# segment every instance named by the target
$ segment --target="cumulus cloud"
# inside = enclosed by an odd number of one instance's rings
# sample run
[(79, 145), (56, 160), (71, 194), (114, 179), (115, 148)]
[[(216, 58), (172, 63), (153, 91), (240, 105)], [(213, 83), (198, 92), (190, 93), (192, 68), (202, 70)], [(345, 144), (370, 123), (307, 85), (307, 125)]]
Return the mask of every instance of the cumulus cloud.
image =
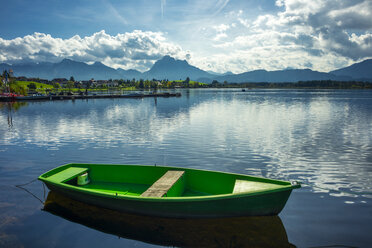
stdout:
[[(57, 62), (65, 58), (86, 62), (98, 61), (115, 68), (147, 70), (158, 59), (166, 54), (179, 59), (185, 59), (193, 65), (208, 70), (219, 72), (231, 71), (238, 73), (258, 69), (274, 70), (288, 68), (309, 68), (321, 71), (329, 71), (372, 57), (372, 0), (334, 0), (330, 1), (318, 0), (276, 0), (272, 10), (267, 12), (232, 9), (228, 0), (198, 1), (187, 2), (187, 8), (176, 8), (164, 0), (160, 0), (162, 16), (166, 7), (173, 12), (181, 9), (183, 14), (197, 12), (201, 18), (189, 18), (168, 26), (168, 33), (144, 31), (139, 30), (111, 35), (101, 31), (85, 37), (75, 36), (64, 40), (47, 34), (37, 33), (9, 40), (0, 39), (0, 62), (14, 63), (20, 61), (48, 61)], [(186, 52), (179, 44), (191, 50)], [(169, 40), (172, 38), (180, 43)]]
[(81, 38), (77, 35), (67, 39), (55, 38), (48, 34), (37, 33), (9, 40), (0, 39), (0, 62), (15, 63), (19, 61), (32, 61), (41, 62), (46, 61), (57, 62), (65, 58), (69, 58), (74, 60), (88, 63), (98, 61), (102, 62), (107, 65), (117, 68), (146, 70), (154, 61), (159, 59), (166, 54), (181, 59), (185, 59), (187, 53), (178, 45), (168, 41), (162, 32), (146, 32), (138, 30), (128, 33), (118, 34), (114, 36), (108, 34), (103, 30), (92, 35)]
[(226, 31), (230, 29), (232, 25), (233, 26), (235, 25), (233, 24), (230, 26), (231, 25), (221, 24), (219, 25), (211, 27), (217, 32), (217, 34), (213, 39), (214, 41), (218, 41), (229, 36), (227, 34)]
[(312, 43), (325, 52), (332, 52), (351, 59), (355, 61), (372, 56), (372, 36), (371, 32), (372, 26), (372, 20), (370, 17), (372, 14), (372, 1), (346, 1), (342, 0), (330, 1), (324, 1), (316, 0), (312, 1), (298, 0), (283, 0), (277, 1), (277, 5), (282, 6), (286, 9), (271, 19), (275, 20), (276, 25), (282, 28), (290, 28), (295, 31), (296, 26), (306, 26), (308, 31), (307, 35), (311, 35), (317, 43)]
[(200, 62), (204, 70), (213, 67), (220, 72), (227, 71), (240, 72), (263, 68), (269, 70), (289, 68), (309, 68), (321, 71), (329, 71), (365, 59), (372, 57), (372, 12), (372, 1), (365, 0), (351, 1), (339, 0), (329, 1), (315, 0), (311, 1), (303, 0), (278, 0), (274, 3), (280, 10), (275, 13), (261, 13), (253, 19), (240, 10), (230, 15), (237, 17), (229, 22), (240, 24), (239, 29), (236, 33), (230, 25), (229, 37), (223, 36), (226, 32), (228, 24), (214, 26), (221, 30), (213, 40), (215, 41), (212, 45), (216, 50), (216, 54), (210, 57), (204, 62)]

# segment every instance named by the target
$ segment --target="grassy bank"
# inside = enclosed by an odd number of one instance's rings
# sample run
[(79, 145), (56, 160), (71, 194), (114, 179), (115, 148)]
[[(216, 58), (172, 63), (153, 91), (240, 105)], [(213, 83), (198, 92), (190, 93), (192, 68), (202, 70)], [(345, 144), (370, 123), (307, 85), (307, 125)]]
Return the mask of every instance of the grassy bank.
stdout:
[[(52, 93), (54, 94), (58, 94), (62, 92), (69, 92), (77, 94), (77, 93), (84, 92), (89, 91), (87, 92), (106, 91), (121, 91), (119, 90), (127, 91), (131, 91), (136, 90), (136, 87), (115, 87), (111, 88), (105, 87), (85, 89), (86, 88), (78, 88), (74, 87), (68, 88), (54, 87), (53, 85), (42, 83), (31, 81), (14, 81), (9, 84), (10, 92), (19, 94), (23, 95), (36, 94), (36, 93), (41, 94), (48, 94)], [(4, 88), (3, 91), (5, 92), (9, 90)]]

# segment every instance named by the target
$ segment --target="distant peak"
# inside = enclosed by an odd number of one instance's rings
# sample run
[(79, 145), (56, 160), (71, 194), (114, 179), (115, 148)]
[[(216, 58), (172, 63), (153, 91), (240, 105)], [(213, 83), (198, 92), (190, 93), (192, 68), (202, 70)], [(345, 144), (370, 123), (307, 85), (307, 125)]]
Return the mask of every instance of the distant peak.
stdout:
[(228, 71), (222, 74), (223, 75), (234, 75), (234, 73), (230, 71)]
[(185, 60), (179, 60), (172, 57), (168, 55), (165, 56), (161, 59), (155, 62), (155, 64), (159, 65), (163, 65), (176, 64), (182, 66), (187, 66), (189, 65), (187, 61)]
[(62, 63), (66, 63), (75, 62), (73, 60), (66, 58), (65, 58), (60, 62)]
[(96, 63), (95, 61), (93, 65), (98, 66), (104, 66), (104, 64), (100, 63), (102, 62), (96, 61)]
[(166, 55), (160, 60), (163, 61), (174, 61), (176, 60), (172, 57), (168, 55)]

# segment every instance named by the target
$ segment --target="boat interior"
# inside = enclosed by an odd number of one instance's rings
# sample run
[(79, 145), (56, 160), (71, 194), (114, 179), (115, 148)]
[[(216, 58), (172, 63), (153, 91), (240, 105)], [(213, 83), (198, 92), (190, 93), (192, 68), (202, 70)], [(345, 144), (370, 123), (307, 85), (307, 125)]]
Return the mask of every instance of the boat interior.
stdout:
[(123, 196), (160, 197), (191, 197), (226, 194), (251, 193), (266, 190), (264, 191), (289, 186), (289, 182), (280, 181), (268, 179), (235, 174), (182, 168), (158, 166), (124, 165), (70, 164), (68, 165), (59, 167), (46, 173), (41, 176), (55, 183), (63, 183), (82, 188), (99, 192)]

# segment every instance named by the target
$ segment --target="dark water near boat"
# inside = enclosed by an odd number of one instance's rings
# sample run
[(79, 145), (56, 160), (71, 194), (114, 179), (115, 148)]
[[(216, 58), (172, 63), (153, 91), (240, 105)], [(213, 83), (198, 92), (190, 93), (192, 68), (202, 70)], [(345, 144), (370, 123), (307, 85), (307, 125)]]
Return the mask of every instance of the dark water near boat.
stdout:
[[(245, 92), (238, 90), (182, 90), (180, 98), (106, 99), (48, 102), (0, 103), (0, 247), (116, 247), (191, 246), (198, 244), (205, 246), (228, 247), (243, 246), (273, 247), (294, 245), (300, 247), (339, 246), (372, 247), (372, 213), (372, 91), (364, 90), (249, 90)], [(143, 219), (135, 217), (121, 216), (95, 208), (91, 209), (76, 202), (60, 201), (63, 206), (52, 204), (43, 211), (43, 205), (35, 196), (42, 200), (56, 198), (44, 191), (41, 183), (37, 181), (24, 186), (30, 193), (14, 186), (29, 182), (45, 171), (68, 162), (134, 164), (157, 164), (233, 172), (286, 180), (300, 180), (304, 187), (293, 192), (286, 206), (278, 218), (213, 220), (205, 222), (180, 222), (176, 220)]]

